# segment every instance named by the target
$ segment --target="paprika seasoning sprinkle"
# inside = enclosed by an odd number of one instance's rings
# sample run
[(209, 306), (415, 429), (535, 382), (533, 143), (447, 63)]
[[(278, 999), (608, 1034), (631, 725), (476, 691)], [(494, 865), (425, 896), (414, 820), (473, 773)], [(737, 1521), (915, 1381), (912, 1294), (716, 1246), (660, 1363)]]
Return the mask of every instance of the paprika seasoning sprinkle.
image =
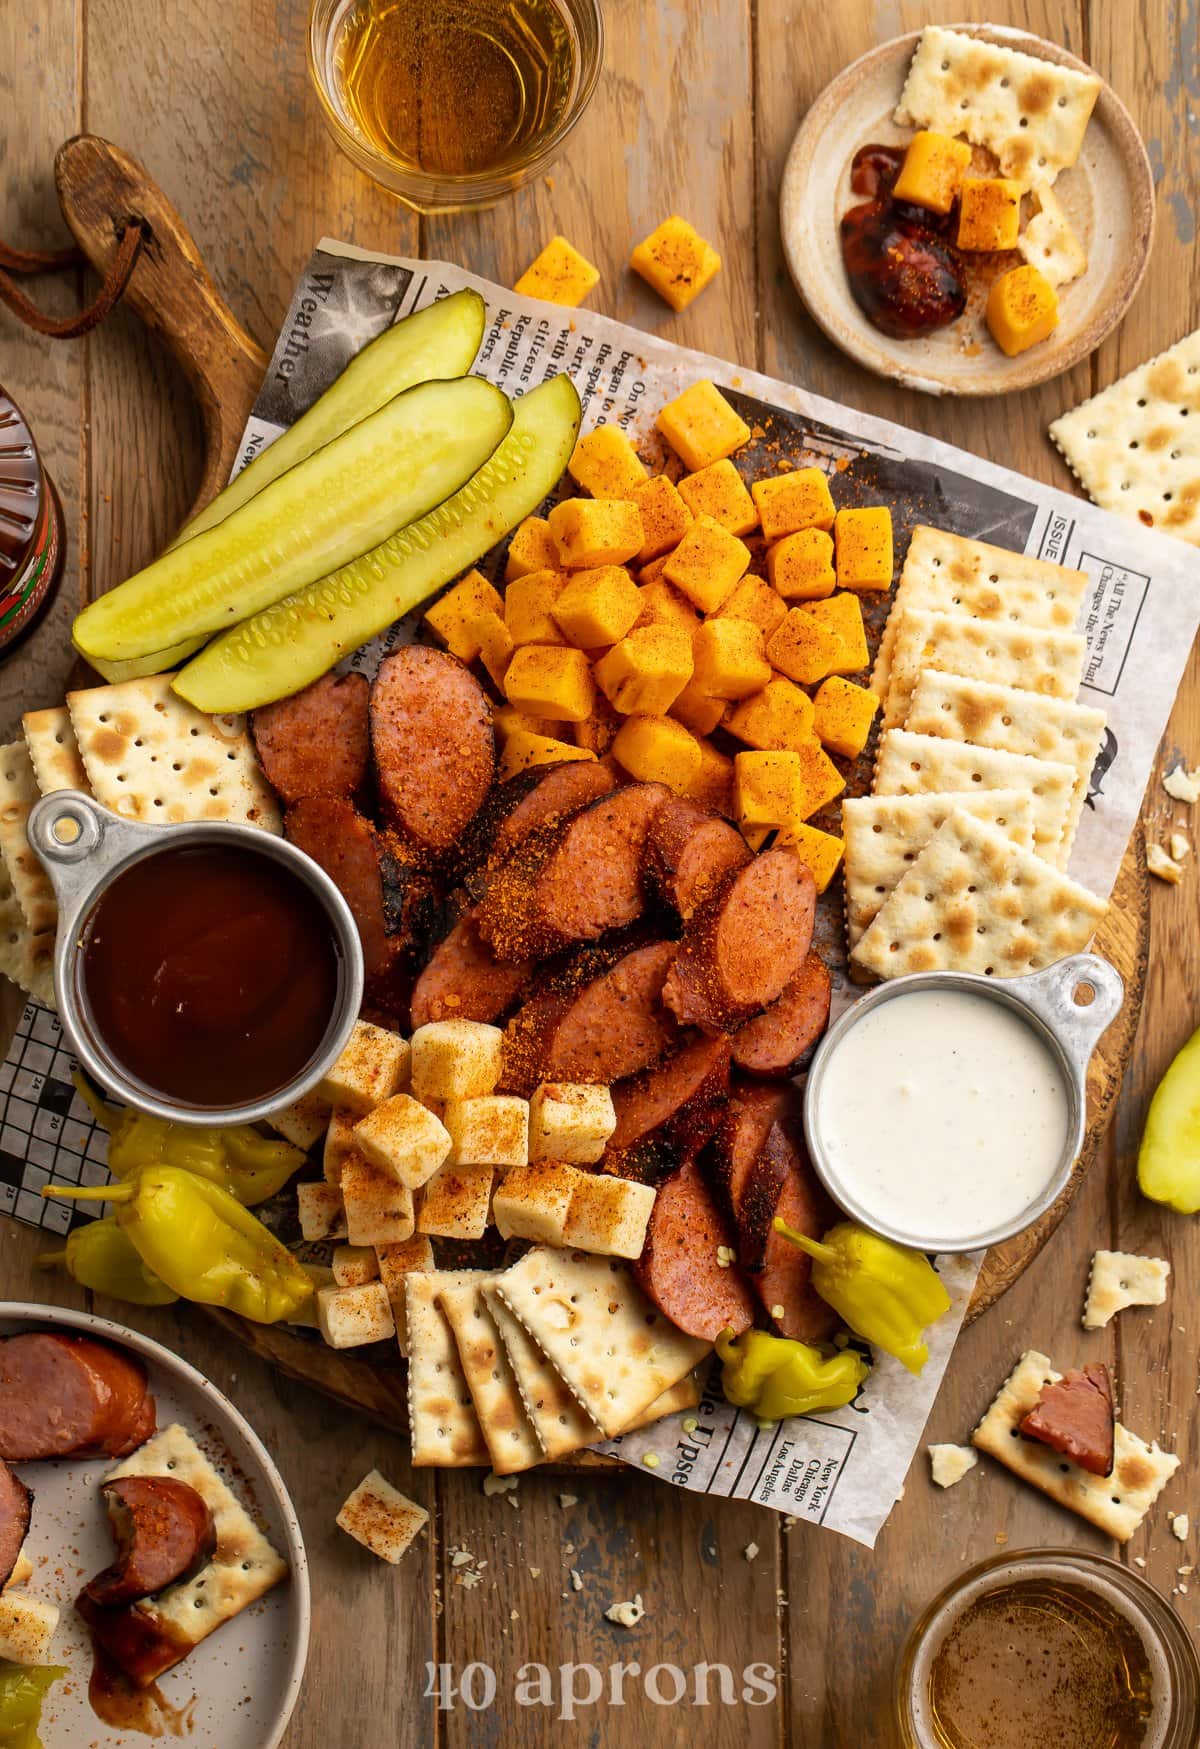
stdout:
[(32, 628), (54, 594), (61, 577), (65, 552), (65, 539), (61, 507), (55, 489), (43, 465), (29, 425), (14, 402), (0, 386), (0, 658)]

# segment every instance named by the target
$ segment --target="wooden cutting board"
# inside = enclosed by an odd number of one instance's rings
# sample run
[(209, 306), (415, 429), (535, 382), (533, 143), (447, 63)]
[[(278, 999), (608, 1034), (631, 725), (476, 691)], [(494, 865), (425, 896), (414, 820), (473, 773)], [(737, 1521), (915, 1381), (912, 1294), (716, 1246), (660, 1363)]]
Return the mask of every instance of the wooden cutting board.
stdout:
[[(136, 216), (148, 227), (148, 237), (126, 293), (126, 302), (173, 352), (193, 385), (204, 420), (206, 463), (194, 510), (215, 494), (229, 477), (243, 428), (266, 368), (267, 357), (236, 320), (219, 293), (177, 211), (134, 160), (97, 136), (82, 135), (64, 144), (56, 159), (56, 182), (63, 213), (78, 243), (102, 274), (112, 263), (124, 225)], [(1126, 1003), (1097, 1048), (1088, 1076), (1088, 1122), (1084, 1146), (1069, 1184), (1054, 1205), (1028, 1230), (988, 1253), (967, 1315), (970, 1322), (995, 1303), (1041, 1250), (1064, 1216), (1077, 1187), (1097, 1156), (1112, 1106), (1131, 1055), (1145, 989), (1149, 936), (1148, 877), (1141, 834), (1135, 831), (1119, 875), (1109, 912), (1094, 948), (1115, 965), (1126, 981)], [(407, 1434), (406, 1374), (402, 1360), (368, 1361), (281, 1327), (258, 1326), (218, 1311), (212, 1314), (242, 1343), (277, 1368), (370, 1415), (388, 1427)]]

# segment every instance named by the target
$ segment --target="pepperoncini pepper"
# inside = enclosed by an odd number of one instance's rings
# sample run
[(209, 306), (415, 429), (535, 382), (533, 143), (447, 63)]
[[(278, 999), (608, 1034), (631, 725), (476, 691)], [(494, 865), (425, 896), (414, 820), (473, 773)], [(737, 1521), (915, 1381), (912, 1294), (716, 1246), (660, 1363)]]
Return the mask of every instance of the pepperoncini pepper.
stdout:
[(858, 1336), (899, 1359), (911, 1373), (919, 1374), (928, 1358), (928, 1347), (920, 1338), (924, 1329), (949, 1310), (951, 1302), (944, 1286), (925, 1256), (849, 1222), (838, 1223), (819, 1242), (791, 1229), (777, 1216), (774, 1229), (813, 1258), (812, 1286)]
[(283, 1244), (222, 1185), (174, 1166), (149, 1165), (119, 1184), (90, 1188), (45, 1187), (42, 1195), (115, 1203), (116, 1220), (147, 1268), (183, 1298), (224, 1308), (258, 1323), (274, 1323), (288, 1318), (312, 1297), (313, 1280)]
[(78, 1228), (70, 1234), (63, 1250), (41, 1254), (37, 1261), (45, 1268), (61, 1262), (73, 1280), (90, 1289), (133, 1304), (159, 1306), (174, 1303), (180, 1296), (148, 1270), (141, 1257), (115, 1217), (109, 1216)]
[(817, 1410), (839, 1407), (852, 1401), (869, 1370), (868, 1364), (850, 1348), (829, 1359), (820, 1350), (801, 1341), (777, 1337), (759, 1330), (749, 1330), (734, 1338), (728, 1328), (716, 1338), (716, 1349), (723, 1363), (722, 1386), (726, 1399), (735, 1406), (750, 1409), (761, 1422), (771, 1422)]
[(0, 1749), (43, 1749), (42, 1740), (38, 1734), (44, 1700), (51, 1686), (69, 1674), (67, 1668), (52, 1666), (28, 1667), (0, 1659)]

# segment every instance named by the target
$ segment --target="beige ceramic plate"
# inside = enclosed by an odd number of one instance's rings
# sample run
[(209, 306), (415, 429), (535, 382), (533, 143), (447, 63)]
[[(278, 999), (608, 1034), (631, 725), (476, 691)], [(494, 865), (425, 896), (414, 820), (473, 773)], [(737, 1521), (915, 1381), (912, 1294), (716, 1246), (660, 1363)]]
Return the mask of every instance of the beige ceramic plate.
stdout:
[[(861, 198), (850, 191), (850, 167), (855, 152), (866, 143), (903, 144), (912, 134), (891, 121), (920, 32), (885, 43), (850, 65), (824, 89), (807, 113), (790, 150), (780, 195), (782, 241), (792, 277), (811, 315), (835, 344), (874, 372), (932, 394), (993, 395), (1025, 388), (1057, 375), (1091, 353), (1118, 322), (1134, 296), (1149, 260), (1154, 218), (1153, 178), (1145, 148), (1128, 112), (1110, 88), (1103, 84), (1077, 163), (1059, 176), (1053, 186), (1089, 256), (1089, 268), (1077, 281), (1059, 289), (1060, 323), (1051, 339), (1009, 360), (990, 338), (982, 312), (987, 290), (976, 273), (967, 310), (958, 322), (931, 335), (904, 342), (881, 334), (866, 319), (851, 296), (841, 256), (838, 221)], [(1021, 31), (989, 27), (955, 26), (972, 35), (1087, 73), (1086, 65), (1057, 46)]]

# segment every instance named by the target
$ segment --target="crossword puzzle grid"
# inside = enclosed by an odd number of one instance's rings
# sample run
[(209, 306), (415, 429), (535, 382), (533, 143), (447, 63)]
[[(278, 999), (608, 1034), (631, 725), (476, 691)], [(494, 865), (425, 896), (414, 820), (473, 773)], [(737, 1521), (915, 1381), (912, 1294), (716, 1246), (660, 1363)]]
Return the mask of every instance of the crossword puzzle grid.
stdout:
[(55, 1013), (34, 1002), (27, 1003), (0, 1071), (0, 1214), (9, 1214), (30, 1225), (61, 1235), (83, 1219), (94, 1218), (103, 1211), (99, 1205), (46, 1201), (39, 1195), (43, 1186), (52, 1181), (93, 1186), (107, 1182), (107, 1136), (70, 1080), (77, 1063), (64, 1047), (62, 1030)]

